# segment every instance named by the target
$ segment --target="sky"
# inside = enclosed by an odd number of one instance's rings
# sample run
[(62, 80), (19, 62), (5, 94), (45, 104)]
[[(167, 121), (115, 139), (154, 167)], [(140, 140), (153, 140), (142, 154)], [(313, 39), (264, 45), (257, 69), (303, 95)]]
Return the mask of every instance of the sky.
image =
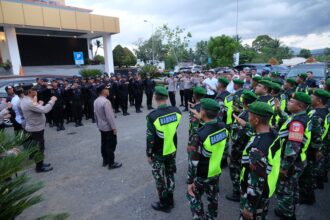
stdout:
[[(121, 33), (113, 36), (113, 47), (118, 44), (132, 48), (139, 38), (145, 40), (151, 36), (152, 30), (152, 24), (155, 28), (167, 24), (172, 28), (179, 26), (192, 34), (190, 46), (194, 47), (196, 43), (201, 40), (208, 40), (211, 36), (215, 37), (223, 34), (231, 36), (235, 35), (236, 31), (237, 3), (235, 0), (91, 0), (66, 0), (67, 5), (85, 8), (92, 9), (94, 14), (119, 17)], [(238, 34), (242, 39), (244, 43), (251, 44), (254, 39), (259, 35), (266, 34), (274, 38), (278, 38), (284, 44), (290, 47), (296, 47), (310, 49), (316, 49), (330, 47), (330, 0), (238, 0)], [(144, 20), (148, 20), (147, 24)]]

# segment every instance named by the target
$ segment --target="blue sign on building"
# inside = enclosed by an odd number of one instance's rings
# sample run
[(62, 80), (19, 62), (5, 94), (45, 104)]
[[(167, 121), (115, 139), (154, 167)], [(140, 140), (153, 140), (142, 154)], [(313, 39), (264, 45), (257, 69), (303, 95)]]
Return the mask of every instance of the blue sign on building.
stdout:
[(209, 56), (208, 60), (208, 64), (211, 64), (212, 62), (211, 58)]
[(84, 61), (83, 52), (73, 52), (75, 63), (77, 65), (84, 65)]

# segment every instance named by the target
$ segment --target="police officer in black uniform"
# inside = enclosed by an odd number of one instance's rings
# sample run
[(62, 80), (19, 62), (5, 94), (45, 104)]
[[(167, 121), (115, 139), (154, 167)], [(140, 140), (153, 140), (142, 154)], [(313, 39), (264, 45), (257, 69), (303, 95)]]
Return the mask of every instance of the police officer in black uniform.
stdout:
[(58, 82), (55, 78), (55, 80), (52, 80), (51, 85), (52, 85), (52, 89), (50, 89), (51, 96), (53, 96), (57, 97), (57, 101), (55, 103), (51, 112), (52, 112), (52, 118), (54, 122), (57, 127), (57, 131), (64, 130), (65, 130), (63, 123), (64, 125), (64, 90), (58, 87)]
[(140, 108), (141, 108), (143, 96), (144, 85), (140, 75), (137, 75), (133, 83), (133, 90), (135, 103), (136, 113), (140, 113), (142, 112)]
[(125, 116), (129, 115), (128, 111), (127, 113), (128, 105), (128, 98), (129, 92), (128, 87), (129, 83), (126, 76), (125, 76), (121, 78), (118, 84), (118, 95), (120, 100), (120, 104), (123, 112), (124, 117)]
[(156, 85), (155, 81), (150, 78), (150, 74), (148, 74), (147, 73), (146, 78), (144, 81), (144, 85), (145, 91), (147, 98), (147, 106), (148, 110), (155, 109), (152, 106), (152, 99), (154, 91), (155, 85)]

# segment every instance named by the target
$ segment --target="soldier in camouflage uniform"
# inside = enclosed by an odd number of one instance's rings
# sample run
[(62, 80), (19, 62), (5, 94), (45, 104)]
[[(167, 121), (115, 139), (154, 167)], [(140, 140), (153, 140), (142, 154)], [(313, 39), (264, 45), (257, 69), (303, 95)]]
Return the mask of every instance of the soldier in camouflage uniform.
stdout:
[(296, 82), (298, 86), (296, 88), (296, 92), (303, 92), (307, 94), (308, 94), (309, 87), (308, 86), (306, 83), (307, 75), (306, 73), (300, 73), (302, 74), (298, 74), (296, 78)]
[[(319, 89), (314, 91), (314, 93), (312, 96), (312, 103), (314, 110), (314, 115), (317, 119), (319, 123), (318, 129), (316, 131), (320, 132), (319, 136), (321, 136), (320, 141), (318, 141), (322, 143), (320, 152), (316, 152), (316, 165), (315, 172), (315, 176), (316, 184), (317, 188), (323, 189), (324, 188), (323, 184), (326, 179), (326, 176), (328, 172), (326, 165), (328, 163), (329, 157), (330, 140), (329, 136), (330, 112), (328, 107), (326, 104), (330, 97), (330, 93), (324, 90)], [(311, 140), (314, 140), (313, 136)]]
[[(299, 180), (299, 204), (305, 204), (312, 205), (315, 201), (314, 188), (316, 184), (317, 170), (318, 164), (322, 163), (321, 162), (321, 150), (323, 147), (323, 142), (322, 138), (324, 130), (323, 125), (324, 125), (324, 121), (328, 113), (328, 108), (326, 108), (325, 104), (327, 100), (327, 97), (328, 93), (323, 90), (316, 90), (312, 96), (312, 104), (313, 110), (308, 113), (310, 117), (311, 121), (311, 142), (308, 148), (307, 153), (307, 165), (304, 171)], [(323, 185), (323, 180), (319, 183)]]
[(243, 111), (243, 106), (242, 99), (243, 89), (244, 81), (239, 79), (235, 79), (233, 80), (234, 86), (234, 90), (236, 91), (233, 95), (233, 107), (234, 113), (238, 115), (239, 114)]
[(238, 202), (240, 201), (240, 181), (241, 165), (241, 161), (242, 153), (246, 145), (253, 133), (252, 129), (250, 127), (246, 122), (248, 122), (248, 105), (252, 103), (257, 100), (257, 96), (253, 92), (245, 90), (243, 93), (243, 107), (244, 109), (242, 113), (238, 115), (233, 124), (232, 129), (232, 139), (233, 143), (230, 155), (230, 161), (229, 165), (230, 177), (232, 181), (233, 186), (233, 190), (231, 194), (227, 194), (226, 197), (228, 200)]
[(241, 188), (240, 211), (240, 219), (249, 220), (258, 220), (267, 219), (269, 199), (273, 194), (275, 190), (277, 181), (279, 175), (280, 159), (281, 150), (279, 138), (277, 132), (269, 126), (269, 122), (274, 113), (274, 112), (271, 106), (262, 102), (255, 102), (249, 105), (249, 112), (248, 114), (249, 124), (254, 128), (256, 132), (250, 139), (243, 152), (242, 159)]
[(256, 95), (258, 95), (258, 101), (266, 103), (272, 106), (273, 108), (274, 104), (274, 98), (270, 95), (272, 88), (272, 82), (267, 80), (260, 80), (258, 84), (255, 91)]
[[(228, 132), (224, 124), (217, 121), (217, 116), (220, 109), (219, 105), (215, 100), (207, 98), (201, 100), (201, 111), (198, 117), (199, 117), (205, 122), (204, 126), (198, 129), (196, 133), (192, 134), (187, 150), (189, 155), (188, 164), (188, 176), (187, 181), (188, 187), (187, 198), (189, 201), (193, 217), (193, 219), (198, 219), (202, 220), (207, 219), (214, 220), (217, 218), (219, 178), (221, 171), (220, 163), (224, 150), (228, 134)], [(205, 214), (201, 196), (206, 192), (208, 203), (208, 210)]]
[[(195, 101), (195, 104), (189, 103), (189, 108), (198, 111), (196, 112), (200, 112), (200, 101), (206, 94), (206, 90), (202, 87), (198, 86), (193, 89), (193, 97)], [(194, 115), (191, 110), (189, 114), (189, 122), (190, 120), (189, 129), (189, 135), (190, 137), (192, 133), (196, 132), (198, 128), (202, 126), (202, 124), (201, 120), (200, 120), (194, 116)]]
[(287, 119), (280, 129), (279, 134), (281, 141), (281, 146), (282, 150), (281, 161), (280, 180), (277, 189), (277, 206), (275, 210), (275, 214), (283, 219), (296, 219), (295, 214), (295, 197), (299, 194), (298, 187), (298, 181), (306, 165), (306, 151), (311, 139), (310, 124), (310, 119), (306, 111), (311, 102), (311, 99), (306, 93), (298, 92), (294, 93), (287, 105), (287, 109), (293, 115), (290, 117), (285, 117), (285, 112), (280, 112), (280, 108), (276, 106), (278, 113)]
[(152, 167), (152, 174), (155, 180), (159, 198), (159, 202), (152, 203), (152, 208), (158, 211), (169, 212), (174, 206), (174, 200), (173, 195), (175, 184), (174, 175), (176, 171), (176, 165), (175, 160), (176, 154), (177, 138), (176, 131), (181, 119), (181, 113), (178, 108), (166, 105), (168, 97), (168, 92), (164, 87), (156, 86), (155, 89), (155, 98), (158, 108), (147, 115), (147, 147), (146, 152), (148, 160)]
[(256, 76), (252, 78), (252, 87), (251, 91), (254, 92), (255, 92), (255, 90), (258, 84), (262, 79), (262, 77), (260, 76)]

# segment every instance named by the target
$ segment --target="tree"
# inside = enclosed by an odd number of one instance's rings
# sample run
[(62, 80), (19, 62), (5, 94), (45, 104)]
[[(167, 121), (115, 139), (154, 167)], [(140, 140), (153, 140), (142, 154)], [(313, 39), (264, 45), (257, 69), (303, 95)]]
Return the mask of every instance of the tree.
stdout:
[(261, 35), (257, 37), (252, 43), (252, 48), (256, 50), (255, 51), (260, 53), (263, 48), (270, 47), (273, 41), (273, 39), (267, 35)]
[(99, 48), (103, 48), (103, 42), (102, 44), (100, 40), (95, 40), (94, 43), (94, 45), (96, 48), (95, 52), (94, 57), (96, 56)]
[(228, 36), (224, 35), (220, 35), (222, 36), (214, 37), (216, 38), (211, 37), (208, 43), (208, 52), (212, 62), (211, 65), (212, 67), (227, 66), (232, 66), (233, 64), (233, 54), (235, 53), (238, 46), (237, 42), (232, 38)]
[(311, 51), (307, 49), (301, 49), (299, 55), (297, 56), (302, 57), (303, 57), (307, 59), (308, 58), (312, 56)]
[[(34, 161), (29, 158), (34, 159), (37, 161), (43, 160), (37, 149), (32, 142), (28, 144), (27, 140), (28, 136), (22, 132), (14, 136), (4, 131), (0, 131), (0, 198), (0, 219), (14, 219), (26, 209), (34, 205), (39, 203), (43, 200), (42, 195), (38, 194), (39, 190), (43, 188), (43, 182), (31, 182), (31, 179), (22, 171), (30, 166)], [(67, 218), (69, 214), (63, 213), (64, 214), (50, 215), (38, 218), (41, 219), (54, 219), (58, 220)]]
[(207, 63), (208, 57), (208, 42), (203, 40), (196, 43), (195, 52), (195, 58), (194, 62), (197, 64), (202, 65)]
[(239, 62), (240, 64), (249, 63), (253, 61), (257, 56), (257, 52), (252, 48), (248, 45), (245, 45), (244, 47), (240, 45), (239, 53), (240, 51)]
[(163, 25), (163, 26), (157, 29), (157, 32), (160, 33), (161, 38), (162, 36), (162, 41), (164, 45), (164, 46), (168, 52), (169, 53), (173, 55), (177, 63), (183, 60), (185, 57), (190, 40), (192, 36), (190, 32), (186, 33), (185, 34), (185, 29), (183, 29), (178, 26), (176, 28), (172, 29), (166, 24)]
[(124, 54), (125, 56), (123, 61), (123, 65), (128, 66), (132, 66), (136, 65), (137, 61), (137, 60), (134, 54), (126, 47), (124, 49)]
[(125, 51), (123, 47), (121, 45), (117, 45), (114, 49), (113, 51), (114, 65), (120, 67), (124, 66), (125, 55)]

